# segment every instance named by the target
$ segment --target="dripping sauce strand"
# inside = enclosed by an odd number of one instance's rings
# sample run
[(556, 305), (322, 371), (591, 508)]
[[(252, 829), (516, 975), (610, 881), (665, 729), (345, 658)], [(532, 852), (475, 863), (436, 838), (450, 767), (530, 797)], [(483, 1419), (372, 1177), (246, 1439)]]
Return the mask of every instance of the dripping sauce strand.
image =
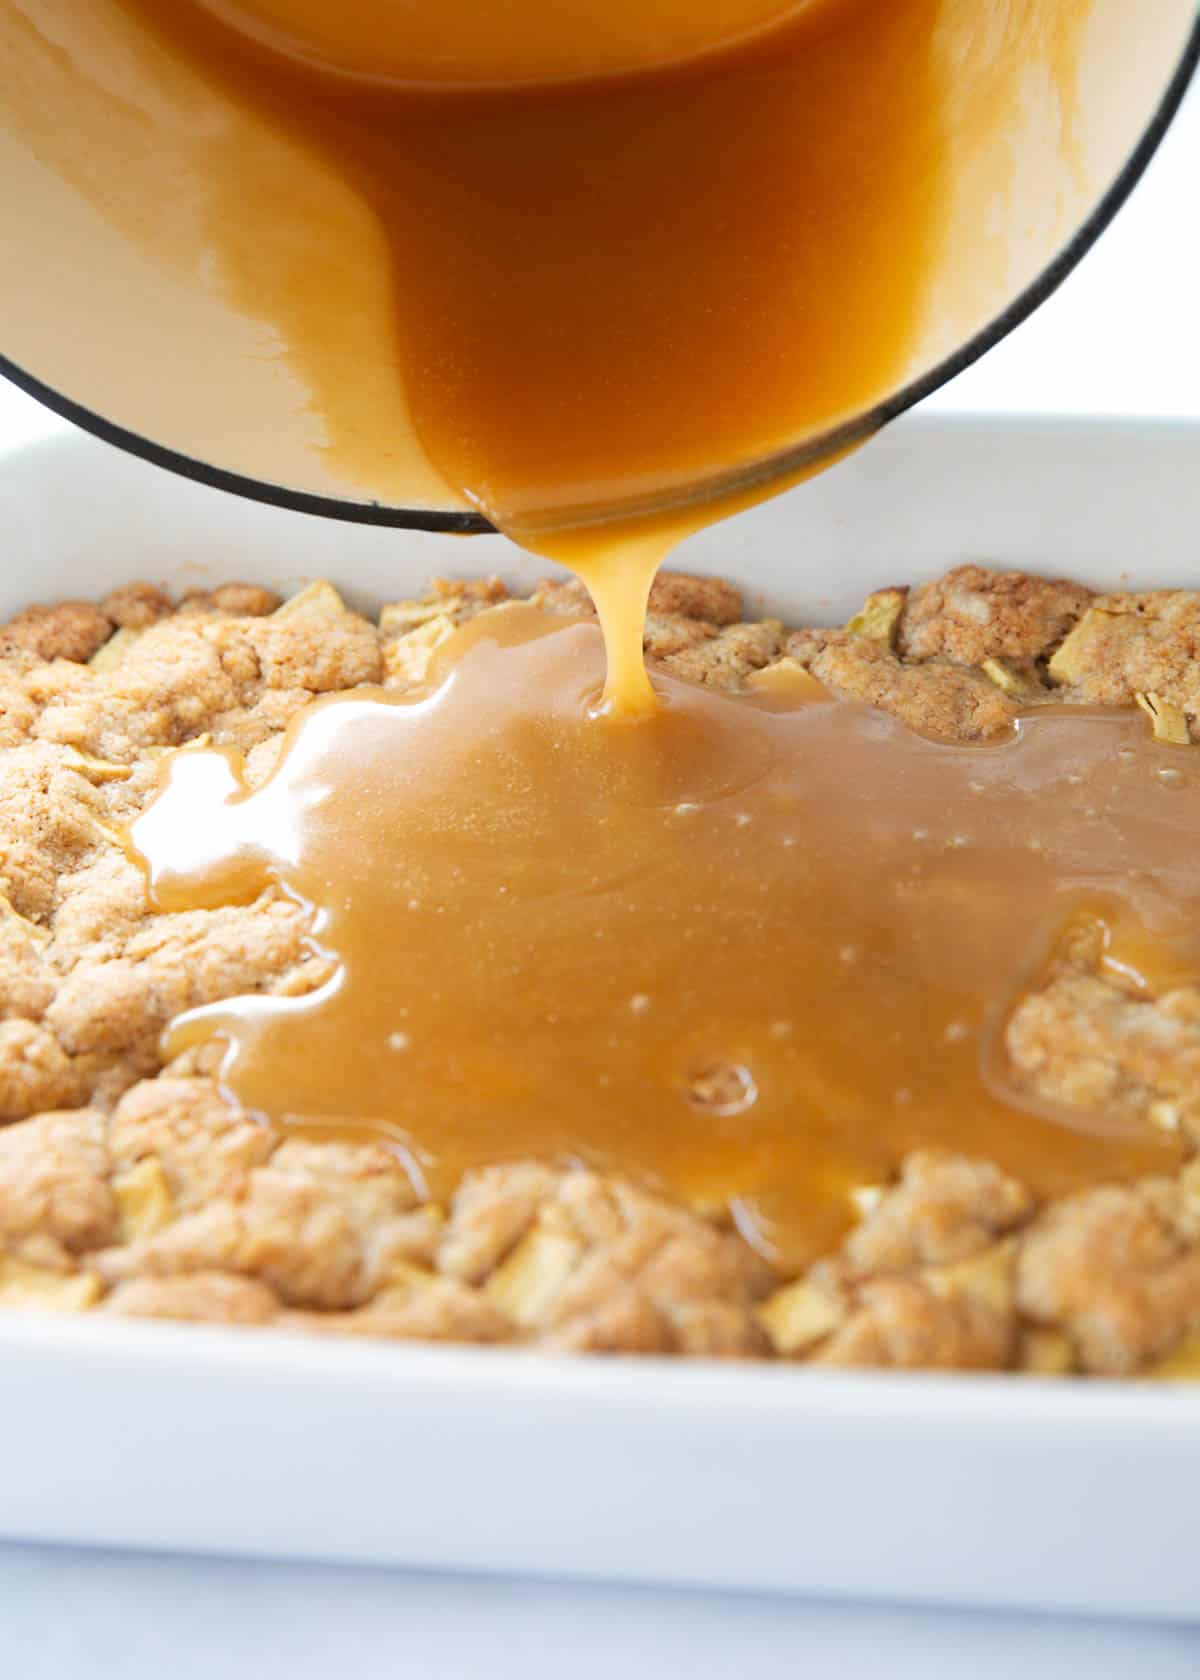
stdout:
[[(943, 100), (935, 43), (945, 0), (815, 0), (753, 41), (665, 72), (577, 85), (449, 95), (347, 82), (263, 49), (196, 4), (120, 0), (170, 50), (350, 184), (376, 217), (394, 300), (391, 339), (378, 345), (379, 359), (393, 364), (423, 450), (448, 482), (514, 539), (575, 567), (595, 594), (610, 641), (609, 697), (616, 711), (644, 710), (651, 702), (634, 629), (656, 561), (685, 535), (782, 486), (765, 478), (756, 490), (714, 489), (799, 441), (817, 438), (865, 411), (903, 381), (939, 245), (945, 159)], [(309, 356), (344, 297), (345, 275), (325, 249), (306, 170), (276, 171), (253, 193), (246, 155), (214, 146), (206, 157), (210, 240), (234, 299), (273, 327), (312, 387), (335, 454), (349, 458), (374, 427), (351, 370)], [(715, 40), (729, 9), (714, 2), (694, 14)], [(372, 487), (403, 501), (403, 462), (396, 484)]]

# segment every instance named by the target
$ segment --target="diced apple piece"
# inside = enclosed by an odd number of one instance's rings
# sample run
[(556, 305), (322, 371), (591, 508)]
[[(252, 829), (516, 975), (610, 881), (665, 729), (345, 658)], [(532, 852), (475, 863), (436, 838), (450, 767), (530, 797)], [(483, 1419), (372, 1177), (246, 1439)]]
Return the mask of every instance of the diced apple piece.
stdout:
[(804, 1351), (826, 1337), (842, 1323), (846, 1315), (845, 1307), (836, 1297), (821, 1290), (804, 1278), (777, 1291), (757, 1309), (756, 1317), (778, 1353), (788, 1355)]

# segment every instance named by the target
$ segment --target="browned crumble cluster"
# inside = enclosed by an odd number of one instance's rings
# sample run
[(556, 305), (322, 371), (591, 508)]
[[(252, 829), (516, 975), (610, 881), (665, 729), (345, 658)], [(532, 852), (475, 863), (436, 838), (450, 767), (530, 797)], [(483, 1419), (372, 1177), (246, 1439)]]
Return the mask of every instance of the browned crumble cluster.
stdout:
[[(727, 1226), (618, 1179), (524, 1161), (469, 1173), (448, 1206), (421, 1205), (395, 1158), (381, 1147), (307, 1140), (255, 1125), (220, 1099), (202, 1052), (162, 1067), (159, 1034), (179, 1011), (248, 991), (301, 995), (327, 978), (298, 907), (271, 889), (247, 906), (159, 914), (119, 837), (150, 796), (162, 757), (191, 742), (240, 748), (253, 782), (270, 772), (286, 722), (315, 696), (363, 684), (411, 687), (455, 625), (506, 598), (502, 584), (437, 582), (425, 599), (386, 606), (376, 624), (350, 611), (330, 584), (315, 584), (283, 604), (261, 587), (233, 584), (174, 603), (146, 583), (121, 588), (101, 602), (29, 608), (0, 631), (0, 1121), (0, 1305), (249, 1325), (282, 1325), (342, 1335), (536, 1345), (561, 1349), (783, 1358), (823, 1365), (1025, 1370), (1045, 1374), (1182, 1373), (1200, 1350), (1200, 1162), (1170, 1177), (1089, 1190), (1044, 1205), (991, 1163), (926, 1152), (911, 1155), (839, 1249), (798, 1278), (780, 1278)], [(662, 666), (690, 680), (736, 689), (770, 666), (803, 667), (837, 697), (872, 703), (936, 740), (995, 739), (1039, 698), (1142, 707), (1158, 739), (1200, 741), (1200, 595), (1180, 591), (1098, 597), (1078, 585), (965, 565), (924, 588), (879, 590), (843, 629), (787, 630), (779, 621), (744, 622), (741, 594), (726, 582), (665, 573), (652, 591), (645, 648)], [(1200, 990), (1128, 993), (1082, 935), (1069, 939), (1007, 1024), (1008, 1056), (1031, 1095), (1094, 1113), (1153, 1121), (1200, 1142)], [(547, 581), (533, 598), (546, 612), (590, 613), (581, 585)]]

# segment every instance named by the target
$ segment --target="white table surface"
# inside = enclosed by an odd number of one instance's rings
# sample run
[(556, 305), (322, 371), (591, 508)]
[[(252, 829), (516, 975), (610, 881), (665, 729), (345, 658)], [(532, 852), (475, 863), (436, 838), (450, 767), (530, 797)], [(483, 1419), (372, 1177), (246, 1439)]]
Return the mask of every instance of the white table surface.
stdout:
[[(147, 1556), (0, 1544), (0, 1674), (31, 1680), (261, 1679), (264, 1674), (318, 1680), (349, 1671), (359, 1680), (402, 1674), (416, 1680), (590, 1680), (621, 1675), (701, 1680), (747, 1672), (759, 1680), (804, 1674), (816, 1680), (902, 1679), (1059, 1680), (1079, 1673), (1091, 1680), (1192, 1680), (1200, 1671), (1200, 1629), (828, 1604), (716, 1594), (427, 1576), (411, 1572)], [(1130, 205), (1084, 266), (1026, 326), (930, 402), (941, 409), (1185, 415), (1200, 413), (1200, 96), (1193, 95)], [(0, 386), (0, 451), (63, 425), (12, 388)]]

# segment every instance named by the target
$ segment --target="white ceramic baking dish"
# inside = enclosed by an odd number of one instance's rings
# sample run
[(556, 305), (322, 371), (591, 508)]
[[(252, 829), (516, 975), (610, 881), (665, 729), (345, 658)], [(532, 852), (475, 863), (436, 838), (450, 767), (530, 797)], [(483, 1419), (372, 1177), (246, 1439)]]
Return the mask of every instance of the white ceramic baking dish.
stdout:
[[(1200, 1612), (1200, 1390), (988, 1378), (909, 1377), (627, 1360), (568, 1360), (501, 1351), (337, 1344), (281, 1334), (0, 1315), (0, 1534), (48, 1539), (665, 1581), (1191, 1617)], [(801, 618), (845, 615), (871, 586), (930, 575), (964, 558), (1070, 573), (1099, 585), (1200, 583), (1200, 425), (911, 419), (824, 478), (691, 544), (687, 565), (737, 576), (758, 606)], [(79, 436), (46, 442), (0, 461), (0, 615), (38, 598), (100, 594), (117, 582), (147, 575), (175, 587), (238, 576), (285, 586), (324, 573), (365, 605), (414, 590), (430, 572), (499, 570), (519, 582), (545, 570), (492, 540), (411, 536), (314, 522), (185, 483)]]

